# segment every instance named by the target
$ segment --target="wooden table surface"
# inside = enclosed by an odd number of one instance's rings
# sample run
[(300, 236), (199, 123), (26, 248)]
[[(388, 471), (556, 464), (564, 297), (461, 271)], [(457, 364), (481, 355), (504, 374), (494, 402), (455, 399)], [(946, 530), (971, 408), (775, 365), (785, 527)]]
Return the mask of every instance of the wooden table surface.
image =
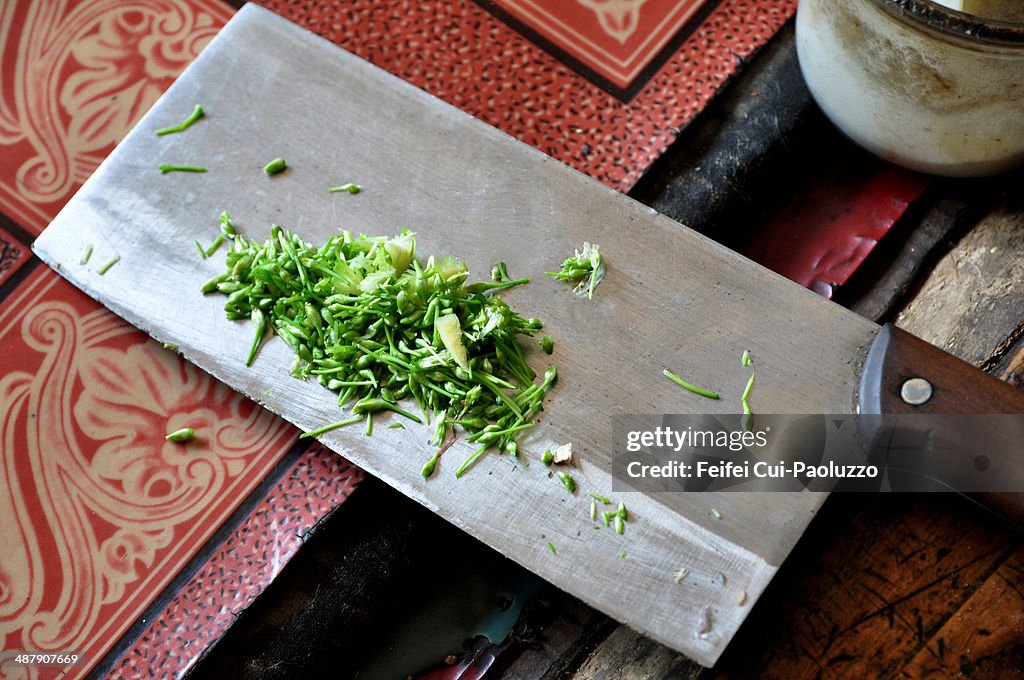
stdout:
[[(516, 630), (516, 638), (502, 650), (487, 677), (528, 678), (699, 678), (720, 680), (842, 678), (1024, 678), (1024, 546), (1019, 532), (961, 497), (945, 494), (833, 495), (715, 669), (708, 670), (610, 620), (567, 595), (547, 589)], [(356, 654), (374, 643), (372, 622), (416, 607), (414, 594), (425, 585), (416, 577), (443, 549), (469, 563), (488, 551), (381, 485), (370, 483), (359, 492), (365, 497), (340, 509), (267, 593), (243, 616), (226, 638), (193, 672), (193, 677), (291, 677), (328, 668), (343, 654)], [(1024, 386), (1024, 260), (1024, 195), (1019, 174), (980, 181), (936, 180), (842, 294), (839, 301), (871, 318), (894, 321), (901, 327), (1018, 386)], [(373, 515), (354, 530), (349, 522), (360, 509)], [(795, 153), (791, 163), (806, 163), (808, 156)], [(830, 149), (846, 144), (829, 136)], [(731, 88), (750, 87), (742, 79)], [(641, 197), (653, 205), (658, 195)]]

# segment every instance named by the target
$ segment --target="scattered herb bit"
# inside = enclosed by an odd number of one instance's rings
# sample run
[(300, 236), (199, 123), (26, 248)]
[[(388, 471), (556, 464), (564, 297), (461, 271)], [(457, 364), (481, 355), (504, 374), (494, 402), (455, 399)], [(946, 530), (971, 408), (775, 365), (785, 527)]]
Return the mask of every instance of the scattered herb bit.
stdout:
[(283, 157), (277, 157), (266, 164), (263, 171), (268, 175), (275, 175), (284, 171), (287, 167), (287, 163)]
[(687, 382), (667, 369), (662, 371), (664, 376), (681, 387), (696, 394), (712, 399), (719, 399), (720, 397), (717, 393), (703, 388), (698, 387)]
[(575, 493), (577, 487), (575, 481), (572, 476), (564, 472), (558, 472), (558, 477), (561, 482), (570, 493)]
[(705, 606), (700, 611), (694, 633), (696, 637), (703, 639), (707, 637), (711, 632), (713, 628), (712, 615), (712, 611), (710, 606)]
[(610, 523), (612, 518), (618, 516), (615, 511), (607, 511), (602, 513), (602, 522), (606, 528), (610, 527)]
[(592, 299), (594, 289), (606, 275), (606, 268), (598, 245), (584, 242), (582, 250), (576, 250), (574, 256), (565, 259), (562, 263), (560, 272), (545, 272), (548, 276), (570, 283), (578, 294), (582, 295), (583, 291), (587, 291), (588, 299)]
[(440, 456), (440, 452), (435, 452), (422, 468), (420, 473), (423, 478), (429, 478), (434, 472)]
[(491, 273), (491, 277), (493, 281), (498, 282), (509, 280), (510, 278), (507, 272), (506, 265), (504, 262), (499, 262), (492, 266)]
[(689, 573), (689, 569), (682, 567), (677, 570), (673, 572), (673, 578), (676, 583), (679, 584), (684, 580), (685, 580)]
[(721, 520), (723, 516), (721, 512), (717, 509), (716, 508), (712, 508), (711, 507), (710, 512), (713, 517), (718, 520)]
[(205, 250), (198, 240), (194, 240), (194, 244), (202, 259), (207, 259), (208, 257)]
[(595, 500), (600, 502), (605, 505), (613, 504), (611, 500), (599, 494), (592, 492), (587, 493)]
[(546, 354), (551, 355), (553, 352), (554, 346), (554, 342), (553, 338), (549, 335), (545, 335), (541, 337), (540, 344), (541, 348)]
[(615, 514), (615, 532), (621, 536), (624, 532), (625, 526), (625, 522), (621, 515)]
[(547, 449), (542, 456), (542, 463), (546, 466), (551, 466), (553, 462), (554, 458), (553, 454), (550, 449)]
[(752, 359), (749, 351), (745, 350), (744, 351), (741, 358), (741, 362), (743, 366), (750, 366), (752, 363)]
[(158, 166), (158, 170), (163, 174), (171, 172), (182, 172), (203, 173), (207, 172), (207, 168), (200, 166), (179, 165), (169, 164), (162, 164)]
[(597, 505), (596, 501), (592, 499), (590, 507), (590, 517), (592, 521), (597, 521)]
[(362, 415), (356, 416), (303, 433), (299, 438), (317, 437), (325, 433), (333, 430), (360, 422), (364, 419)]
[(179, 348), (178, 344), (169, 342), (165, 342), (164, 344), (163, 342), (163, 347), (168, 350), (175, 351)]
[(367, 414), (367, 429), (373, 428), (368, 413), (390, 410), (418, 422), (422, 419), (397, 405), (403, 400), (414, 402), (428, 423), (433, 413), (438, 419), (432, 444), (440, 447), (457, 424), (466, 430), (465, 440), (478, 446), (456, 472), (459, 477), (490, 450), (518, 454), (517, 438), (536, 424), (545, 396), (558, 377), (554, 367), (548, 369), (540, 381), (526, 361), (519, 337), (535, 335), (543, 327), (540, 319), (523, 319), (497, 296), (485, 294), (496, 284), (466, 284), (467, 267), (451, 258), (417, 260), (414, 233), (405, 231), (393, 238), (338, 233), (318, 248), (305, 243), (292, 232), (274, 225), (268, 240), (261, 245), (227, 229), (222, 222), (222, 234), (232, 242), (227, 252), (224, 273), (204, 283), (202, 291), (226, 294), (225, 313), (230, 320), (252, 319), (255, 332), (246, 362), (252, 364), (269, 330), (295, 352), (292, 374), (299, 379), (312, 378), (338, 395), (338, 404), (356, 415)]
[(740, 592), (737, 598), (736, 602), (737, 606), (743, 606), (747, 602), (748, 596), (746, 590)]
[(159, 129), (154, 133), (159, 136), (173, 133), (182, 132), (193, 124), (205, 115), (203, 110), (200, 105), (196, 105), (193, 111), (184, 121), (179, 124)]
[(741, 399), (744, 414), (752, 415), (752, 412), (747, 401), (755, 381), (755, 374), (751, 374), (751, 375), (742, 394)]
[(223, 243), (225, 239), (224, 234), (219, 234), (215, 239), (211, 246), (204, 253), (206, 257), (211, 257), (219, 248)]
[(328, 192), (332, 193), (347, 192), (354, 195), (359, 193), (363, 189), (360, 185), (352, 183), (348, 183), (338, 186), (329, 187)]
[(98, 269), (97, 272), (99, 275), (103, 275), (119, 262), (121, 258), (120, 254), (116, 254), (109, 260)]
[(166, 435), (165, 440), (176, 443), (183, 443), (191, 441), (195, 438), (195, 430), (192, 428), (182, 428)]
[(558, 554), (552, 542), (548, 541), (547, 544), (548, 549), (556, 556)]
[(404, 424), (400, 422), (396, 422), (389, 425), (387, 429), (406, 429)]
[(616, 515), (624, 521), (629, 521), (629, 514), (625, 504), (620, 502), (618, 507), (616, 511)]
[(80, 264), (84, 265), (88, 263), (93, 251), (93, 246), (90, 244), (85, 246), (80, 258)]
[(627, 552), (624, 550), (623, 549), (620, 553), (620, 558), (625, 559), (627, 556)]

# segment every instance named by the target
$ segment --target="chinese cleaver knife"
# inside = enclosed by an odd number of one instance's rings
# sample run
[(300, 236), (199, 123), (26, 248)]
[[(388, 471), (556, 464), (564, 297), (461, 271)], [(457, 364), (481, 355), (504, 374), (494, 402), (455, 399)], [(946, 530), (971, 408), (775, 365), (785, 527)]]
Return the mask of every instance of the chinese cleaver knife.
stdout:
[[(199, 286), (223, 269), (222, 255), (200, 260), (191, 242), (212, 240), (221, 211), (228, 211), (244, 235), (263, 241), (273, 223), (292, 229), (307, 242), (321, 243), (341, 229), (381, 236), (415, 230), (420, 253), (453, 254), (481, 280), (500, 259), (515, 276), (530, 276), (533, 282), (503, 294), (522, 315), (540, 317), (556, 340), (554, 356), (526, 350), (535, 368), (558, 365), (559, 377), (537, 428), (520, 442), (524, 463), (492, 454), (457, 481), (453, 472), (473, 446), (459, 441), (444, 455), (433, 478), (424, 481), (419, 470), (430, 455), (430, 427), (378, 428), (371, 438), (345, 427), (322, 436), (328, 446), (486, 543), (590, 604), (706, 665), (714, 664), (825, 498), (823, 492), (612, 493), (612, 418), (625, 413), (736, 413), (750, 370), (738, 360), (745, 350), (754, 357), (758, 381), (750, 403), (761, 413), (853, 414), (861, 410), (1021, 413), (1024, 403), (1017, 391), (894, 329), (884, 329), (815, 295), (265, 10), (248, 4), (237, 14), (106, 160), (34, 244), (35, 253), (75, 285), (160, 342), (174, 342), (188, 360), (307, 431), (341, 419), (334, 395), (314, 383), (290, 377), (291, 352), (278, 338), (268, 342), (251, 368), (244, 365), (252, 326), (224, 319), (222, 295), (202, 296)], [(545, 275), (586, 241), (600, 244), (610, 271), (590, 301)], [(571, 496), (538, 462), (543, 449), (570, 442), (575, 446), (579, 493)], [(631, 515), (626, 532), (594, 531), (587, 489), (626, 502)], [(684, 391), (661, 376), (666, 368), (720, 391), (723, 399), (713, 402)], [(182, 134), (157, 137), (154, 130), (180, 121), (199, 103), (208, 115)], [(908, 377), (927, 379), (932, 397), (915, 406), (899, 396)], [(206, 166), (205, 174), (158, 173), (162, 162)], [(288, 159), (288, 170), (271, 178), (261, 168), (276, 156)], [(359, 195), (327, 193), (327, 187), (348, 182), (363, 185)], [(121, 261), (102, 276), (94, 265), (116, 255)], [(92, 265), (78, 264), (85, 246), (93, 245)]]

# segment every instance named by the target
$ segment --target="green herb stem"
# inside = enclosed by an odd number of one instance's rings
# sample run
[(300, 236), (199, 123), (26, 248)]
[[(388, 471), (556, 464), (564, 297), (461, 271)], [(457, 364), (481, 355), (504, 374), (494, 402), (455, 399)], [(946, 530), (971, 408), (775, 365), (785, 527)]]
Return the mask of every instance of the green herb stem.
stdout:
[(192, 428), (181, 428), (166, 435), (165, 440), (176, 443), (185, 443), (191, 441), (195, 438), (195, 430)]
[(171, 172), (180, 172), (203, 173), (207, 172), (207, 168), (200, 166), (166, 164), (158, 165), (158, 170), (163, 174)]
[(268, 175), (275, 175), (284, 171), (287, 167), (287, 161), (282, 157), (277, 157), (266, 164), (263, 171)]
[(121, 257), (118, 253), (100, 267), (97, 272), (100, 276), (104, 275), (115, 265), (120, 261)]
[(716, 393), (712, 391), (692, 385), (667, 369), (662, 371), (664, 376), (681, 387), (696, 394), (715, 400), (720, 399), (720, 396)]
[(304, 438), (317, 437), (325, 433), (333, 430), (360, 422), (364, 420), (364, 416), (356, 416), (321, 427), (304, 433), (299, 436), (300, 439)]
[(196, 105), (190, 115), (182, 122), (176, 125), (171, 126), (159, 129), (155, 132), (156, 135), (161, 136), (174, 133), (182, 132), (193, 124), (205, 115), (203, 110), (200, 105)]

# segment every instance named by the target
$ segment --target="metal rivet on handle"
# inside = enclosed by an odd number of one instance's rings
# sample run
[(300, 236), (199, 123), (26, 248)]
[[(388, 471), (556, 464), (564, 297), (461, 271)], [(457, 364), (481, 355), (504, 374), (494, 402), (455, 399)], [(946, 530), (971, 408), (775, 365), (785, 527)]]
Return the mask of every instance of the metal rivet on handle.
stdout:
[(903, 382), (900, 391), (900, 395), (904, 402), (911, 405), (919, 406), (928, 402), (933, 394), (933, 389), (931, 383), (925, 379), (917, 377), (908, 379)]

